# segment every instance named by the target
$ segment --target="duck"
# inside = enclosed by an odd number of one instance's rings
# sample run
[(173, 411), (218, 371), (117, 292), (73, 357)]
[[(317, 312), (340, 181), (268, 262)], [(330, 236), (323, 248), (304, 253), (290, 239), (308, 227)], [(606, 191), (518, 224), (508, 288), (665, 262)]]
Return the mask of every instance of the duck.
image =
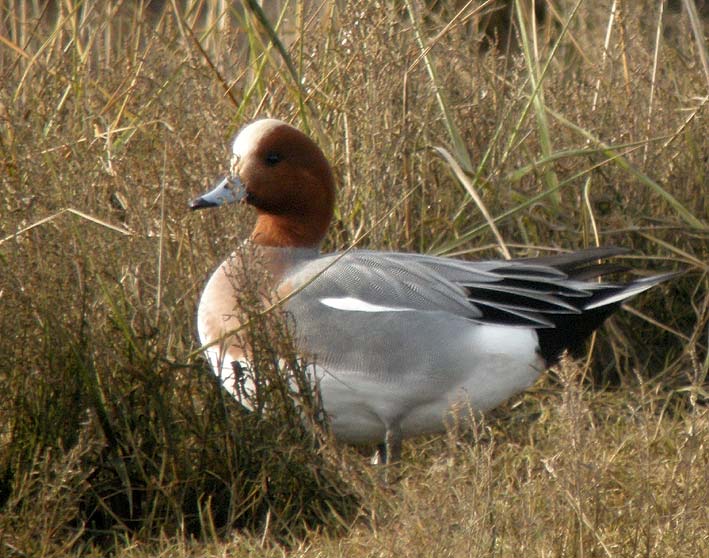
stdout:
[[(264, 117), (247, 124), (233, 140), (229, 171), (212, 189), (189, 202), (192, 211), (236, 203), (256, 212), (255, 226), (247, 242), (257, 250), (267, 272), (269, 286), (294, 321), (296, 350), (314, 363), (307, 370), (319, 393), (334, 439), (349, 444), (376, 444), (381, 463), (398, 462), (405, 438), (445, 431), (452, 413), (487, 412), (528, 388), (567, 351), (577, 352), (592, 333), (626, 300), (655, 286), (673, 274), (652, 275), (623, 282), (601, 282), (600, 277), (621, 269), (620, 265), (599, 262), (628, 252), (618, 247), (598, 247), (548, 256), (516, 259), (471, 261), (423, 254), (355, 249), (326, 254), (319, 251), (334, 215), (336, 196), (334, 173), (321, 148), (306, 134), (284, 121)], [(198, 303), (197, 333), (215, 374), (236, 398), (253, 388), (243, 373), (249, 368), (248, 355), (232, 334), (244, 323), (234, 308), (240, 285), (234, 283), (240, 259), (231, 256), (222, 262), (207, 281)]]

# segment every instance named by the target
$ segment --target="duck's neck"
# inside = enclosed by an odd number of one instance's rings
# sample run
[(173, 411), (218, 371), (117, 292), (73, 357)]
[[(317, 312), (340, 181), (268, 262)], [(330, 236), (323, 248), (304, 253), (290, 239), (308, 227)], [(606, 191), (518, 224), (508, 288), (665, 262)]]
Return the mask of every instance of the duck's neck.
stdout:
[(255, 252), (277, 286), (286, 275), (300, 264), (318, 257), (319, 255), (319, 246), (309, 247), (283, 247), (256, 245)]
[(253, 231), (251, 235), (251, 240), (255, 245), (276, 248), (300, 248), (317, 250), (322, 242), (328, 227), (330, 219), (308, 219), (300, 218), (296, 219), (289, 215), (276, 215), (261, 213), (258, 217)]

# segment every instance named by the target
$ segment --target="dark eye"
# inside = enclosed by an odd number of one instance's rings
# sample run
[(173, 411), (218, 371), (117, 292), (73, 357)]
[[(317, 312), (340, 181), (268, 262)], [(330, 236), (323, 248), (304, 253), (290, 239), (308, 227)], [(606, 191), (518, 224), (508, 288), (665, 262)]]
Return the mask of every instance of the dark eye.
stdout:
[(282, 157), (279, 153), (275, 152), (270, 152), (266, 155), (265, 160), (265, 162), (267, 166), (274, 166), (282, 160)]

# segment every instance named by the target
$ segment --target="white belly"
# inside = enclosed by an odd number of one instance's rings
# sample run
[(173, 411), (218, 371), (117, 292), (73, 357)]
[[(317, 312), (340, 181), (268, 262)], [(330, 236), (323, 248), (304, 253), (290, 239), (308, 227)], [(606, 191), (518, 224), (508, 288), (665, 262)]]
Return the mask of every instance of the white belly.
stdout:
[[(315, 366), (308, 367), (309, 376), (317, 378), (325, 410), (335, 437), (350, 444), (383, 441), (387, 426), (399, 424), (405, 437), (444, 431), (451, 418), (451, 411), (466, 415), (471, 411), (487, 411), (530, 386), (544, 370), (544, 363), (536, 351), (538, 340), (534, 330), (496, 326), (474, 326), (467, 328), (452, 346), (456, 352), (441, 360), (439, 369), (423, 367), (392, 378), (384, 371), (354, 371)], [(230, 361), (214, 347), (207, 351), (214, 370), (218, 373), (225, 387), (245, 406), (251, 407), (250, 400), (254, 392), (253, 376), (248, 362), (240, 360), (240, 369), (235, 369)]]
[(323, 403), (336, 437), (348, 442), (357, 443), (382, 440), (387, 426), (398, 422), (405, 437), (444, 431), (450, 420), (452, 410), (465, 416), (471, 411), (486, 411), (528, 388), (544, 370), (544, 360), (536, 353), (537, 337), (535, 331), (494, 326), (476, 326), (469, 331), (469, 343), (461, 348), (464, 358), (452, 358), (459, 368), (441, 371), (417, 370), (397, 381), (390, 381), (364, 374), (333, 370), (318, 370), (318, 374)]

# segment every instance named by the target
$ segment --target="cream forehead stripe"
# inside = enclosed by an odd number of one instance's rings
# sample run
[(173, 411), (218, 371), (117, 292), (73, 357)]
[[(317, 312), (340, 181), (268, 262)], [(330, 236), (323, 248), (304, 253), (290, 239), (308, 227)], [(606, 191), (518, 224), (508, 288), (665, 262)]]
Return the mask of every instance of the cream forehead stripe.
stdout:
[(243, 129), (237, 136), (234, 141), (232, 148), (233, 155), (243, 159), (256, 149), (261, 139), (269, 132), (273, 129), (284, 124), (283, 122), (275, 119), (262, 119), (254, 122)]

